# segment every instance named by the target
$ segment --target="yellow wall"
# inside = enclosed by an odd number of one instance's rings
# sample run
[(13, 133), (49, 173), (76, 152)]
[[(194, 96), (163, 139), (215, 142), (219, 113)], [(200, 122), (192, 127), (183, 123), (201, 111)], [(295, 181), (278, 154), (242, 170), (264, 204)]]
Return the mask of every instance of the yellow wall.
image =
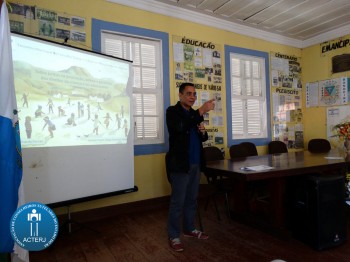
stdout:
[[(329, 79), (336, 78), (344, 76), (350, 77), (350, 72), (332, 74), (332, 57), (339, 54), (349, 53), (350, 47), (343, 48), (332, 50), (328, 52), (322, 54), (321, 49), (321, 44), (317, 44), (302, 50), (302, 78), (304, 87), (307, 82), (311, 82)], [(304, 142), (306, 147), (308, 141), (313, 138), (327, 138), (326, 117), (326, 107), (312, 107), (305, 110), (305, 101), (303, 104), (304, 126)], [(350, 36), (346, 36), (342, 38), (349, 38)], [(305, 87), (303, 91), (305, 95)]]
[[(318, 54), (315, 48), (310, 48), (303, 51), (299, 49), (253, 38), (181, 20), (135, 9), (111, 3), (104, 0), (62, 0), (58, 1), (36, 0), (18, 0), (17, 3), (22, 3), (26, 5), (36, 5), (37, 7), (71, 15), (75, 15), (86, 19), (86, 42), (87, 48), (91, 47), (91, 19), (94, 18), (106, 21), (155, 30), (169, 33), (170, 67), (171, 80), (174, 70), (172, 60), (172, 36), (184, 36), (193, 39), (220, 44), (223, 48), (225, 44), (250, 49), (268, 52), (279, 52), (283, 54), (299, 57), (304, 56), (308, 59), (303, 64), (303, 71), (306, 75), (304, 80), (310, 81), (312, 79), (325, 78), (323, 73), (316, 74), (310, 69), (306, 67), (315, 68), (311, 61), (313, 55), (317, 56)], [(135, 183), (139, 188), (138, 192), (98, 200), (75, 205), (71, 209), (72, 212), (136, 201), (165, 196), (171, 192), (165, 175), (164, 154), (157, 154), (155, 155), (139, 156), (135, 157)], [(174, 83), (171, 81), (171, 103), (174, 104), (177, 99), (174, 88)], [(322, 133), (321, 131), (311, 129), (309, 124), (306, 133), (310, 132), (307, 137), (313, 136), (316, 131)], [(266, 147), (258, 147), (259, 154), (266, 154)], [(227, 101), (224, 89), (222, 92), (222, 101)], [(58, 214), (65, 212), (65, 209), (55, 209)], [(226, 117), (226, 113), (224, 110), (223, 114), (224, 120)], [(309, 114), (305, 114), (308, 118), (312, 119)], [(228, 134), (224, 134), (226, 140)], [(223, 75), (223, 81), (225, 80), (225, 75)], [(316, 65), (321, 68), (321, 65)]]

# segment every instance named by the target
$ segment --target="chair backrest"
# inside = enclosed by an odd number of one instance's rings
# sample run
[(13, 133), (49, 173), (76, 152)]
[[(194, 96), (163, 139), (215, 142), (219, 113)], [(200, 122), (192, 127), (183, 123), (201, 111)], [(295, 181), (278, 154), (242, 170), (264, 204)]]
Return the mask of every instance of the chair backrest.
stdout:
[(223, 154), (220, 149), (214, 146), (208, 146), (203, 148), (204, 159), (207, 161), (223, 160), (224, 158)]
[(271, 154), (284, 153), (288, 152), (288, 150), (287, 146), (284, 142), (280, 141), (270, 141), (268, 145), (268, 153)]
[(231, 159), (235, 158), (253, 156), (257, 156), (258, 154), (255, 144), (250, 142), (243, 142), (237, 145), (232, 145), (230, 148), (230, 155)]
[(257, 149), (254, 143), (250, 142), (244, 142), (240, 143), (240, 145), (241, 149), (245, 155), (243, 156), (257, 156), (258, 154)]
[(245, 157), (242, 152), (240, 144), (236, 144), (238, 145), (234, 145), (230, 146), (229, 152), (230, 154), (230, 158), (232, 159), (241, 157)]
[(327, 139), (317, 138), (315, 139), (311, 139), (308, 143), (308, 151), (312, 152), (313, 153), (323, 153), (327, 152), (331, 150), (331, 146), (329, 141)]

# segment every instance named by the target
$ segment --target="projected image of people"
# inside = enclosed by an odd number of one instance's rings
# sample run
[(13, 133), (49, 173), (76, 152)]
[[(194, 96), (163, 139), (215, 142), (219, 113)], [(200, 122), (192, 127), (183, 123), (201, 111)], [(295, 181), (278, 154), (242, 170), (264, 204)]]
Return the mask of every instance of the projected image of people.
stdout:
[(31, 139), (32, 127), (31, 122), (31, 118), (30, 116), (26, 116), (25, 121), (25, 128), (27, 139)]
[(30, 40), (26, 38), (15, 36), (12, 41), (16, 95), (20, 114), (20, 130), (27, 132), (21, 138), (22, 147), (70, 146), (79, 145), (126, 144), (128, 135), (130, 131), (131, 114), (130, 109), (129, 64), (117, 59), (87, 52), (77, 51), (64, 47), (54, 45), (44, 42)]
[(42, 129), (43, 131), (46, 126), (48, 127), (48, 131), (51, 138), (53, 138), (54, 137), (53, 132), (55, 129), (56, 131), (56, 128), (52, 121), (50, 120), (48, 116), (44, 117), (44, 119), (45, 123)]

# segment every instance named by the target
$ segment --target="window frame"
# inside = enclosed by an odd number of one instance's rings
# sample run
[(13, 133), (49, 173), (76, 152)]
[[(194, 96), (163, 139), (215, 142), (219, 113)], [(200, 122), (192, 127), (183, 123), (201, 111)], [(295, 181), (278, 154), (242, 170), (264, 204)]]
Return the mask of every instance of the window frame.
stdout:
[[(229, 148), (231, 145), (247, 141), (252, 142), (257, 146), (267, 145), (268, 142), (271, 141), (271, 125), (270, 92), (270, 79), (269, 58), (269, 54), (265, 52), (254, 50), (237, 47), (225, 45), (225, 63), (226, 85), (226, 92), (227, 124), (227, 143)], [(232, 97), (231, 90), (231, 54), (234, 53), (241, 55), (253, 56), (263, 58), (265, 62), (265, 79), (266, 91), (265, 89), (266, 97), (266, 126), (267, 130), (266, 137), (260, 138), (254, 138), (250, 139), (246, 138), (234, 138), (232, 135), (232, 108), (231, 101)]]
[[(122, 51), (125, 55), (131, 57), (122, 57), (128, 60), (132, 60), (131, 56), (134, 56), (134, 46), (136, 42), (140, 47), (143, 45), (153, 46), (156, 50), (155, 55), (155, 68), (157, 73), (156, 76), (156, 81), (157, 85), (153, 88), (149, 88), (135, 87), (135, 82), (134, 80), (132, 86), (133, 92), (133, 102), (136, 95), (144, 96), (151, 95), (155, 95), (157, 98), (162, 97), (163, 89), (161, 80), (163, 76), (162, 64), (161, 43), (160, 39), (154, 39), (137, 36), (127, 35), (123, 33), (119, 32), (114, 32), (105, 30), (101, 32), (102, 36), (101, 48), (104, 52), (108, 52), (106, 49), (106, 43), (105, 39), (122, 41), (122, 43), (126, 42), (129, 43), (126, 48), (124, 53), (124, 43), (121, 47)], [(163, 143), (164, 139), (164, 131), (161, 127), (157, 131), (159, 135), (158, 138), (145, 138), (144, 134), (145, 128), (140, 128), (142, 134), (142, 138), (137, 138), (136, 129), (136, 122), (137, 122), (135, 118), (140, 117), (143, 121), (149, 117), (156, 117), (158, 121), (158, 127), (164, 126), (164, 119), (160, 116), (159, 112), (163, 112), (163, 100), (159, 101), (156, 100), (152, 105), (157, 104), (156, 111), (153, 115), (148, 115), (143, 112), (141, 114), (137, 114), (134, 107), (133, 113), (134, 117), (134, 141), (135, 145), (143, 145), (156, 144)], [(133, 71), (138, 68), (140, 72), (140, 75), (142, 75), (142, 68), (144, 69), (147, 67), (139, 64), (132, 64)], [(142, 103), (141, 106), (146, 106), (146, 104)], [(129, 46), (130, 42), (132, 46)], [(135, 74), (134, 79), (135, 81)], [(141, 54), (141, 48), (140, 51)], [(141, 63), (141, 57), (140, 60)]]
[[(169, 35), (163, 32), (147, 29), (131, 26), (108, 22), (96, 19), (92, 19), (92, 40), (91, 38), (93, 51), (97, 52), (101, 52), (102, 48), (102, 32), (108, 31), (117, 33), (121, 33), (130, 36), (138, 36), (145, 38), (156, 39), (160, 41), (162, 53), (161, 55), (162, 67), (162, 77), (163, 95), (162, 99), (163, 107), (163, 116), (162, 122), (165, 123), (165, 119), (166, 108), (170, 106), (170, 95), (169, 62)], [(151, 144), (135, 145), (134, 143), (134, 155), (144, 155), (162, 153), (166, 152), (168, 145), (168, 135), (165, 124), (163, 126), (163, 130), (159, 130), (164, 133), (164, 141), (160, 143)]]

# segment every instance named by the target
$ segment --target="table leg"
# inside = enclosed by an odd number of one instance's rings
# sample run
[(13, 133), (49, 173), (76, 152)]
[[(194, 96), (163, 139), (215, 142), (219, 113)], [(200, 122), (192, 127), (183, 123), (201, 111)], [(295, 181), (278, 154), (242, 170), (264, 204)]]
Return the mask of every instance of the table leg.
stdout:
[(245, 181), (234, 181), (233, 186), (233, 201), (231, 201), (231, 203), (233, 202), (233, 211), (235, 215), (237, 215), (242, 216), (247, 214), (248, 210), (249, 202), (248, 204), (247, 189), (247, 185)]
[(285, 201), (285, 179), (283, 178), (274, 178), (276, 179), (272, 179), (269, 181), (270, 203), (271, 223), (274, 228), (275, 226), (278, 230), (279, 229), (285, 228), (285, 205), (284, 207)]

